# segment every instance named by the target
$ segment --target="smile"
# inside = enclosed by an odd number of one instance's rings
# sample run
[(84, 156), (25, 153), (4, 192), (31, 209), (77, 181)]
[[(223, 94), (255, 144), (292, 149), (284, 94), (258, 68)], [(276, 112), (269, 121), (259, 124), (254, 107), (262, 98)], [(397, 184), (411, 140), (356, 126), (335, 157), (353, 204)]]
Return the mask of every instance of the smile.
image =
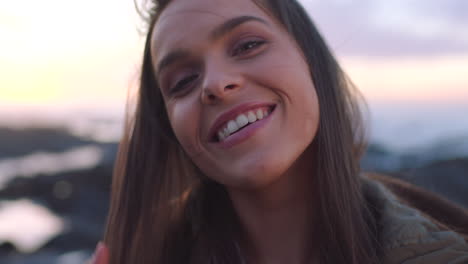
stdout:
[(273, 103), (246, 103), (237, 106), (219, 115), (216, 119), (210, 130), (210, 142), (216, 143), (218, 147), (225, 148), (229, 148), (246, 140), (256, 133), (256, 131), (266, 124), (272, 115), (277, 105)]
[(260, 120), (261, 120), (269, 115), (273, 109), (268, 107), (258, 107), (260, 108), (252, 109), (240, 114), (234, 119), (228, 121), (217, 133), (217, 141), (223, 141), (233, 134), (247, 126)]

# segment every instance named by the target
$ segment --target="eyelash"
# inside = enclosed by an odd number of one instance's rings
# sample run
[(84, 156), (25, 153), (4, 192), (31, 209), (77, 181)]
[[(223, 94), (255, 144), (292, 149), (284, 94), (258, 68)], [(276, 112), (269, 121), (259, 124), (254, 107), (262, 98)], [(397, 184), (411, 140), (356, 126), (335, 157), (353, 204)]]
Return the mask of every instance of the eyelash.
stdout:
[[(241, 53), (249, 52), (253, 49), (255, 49), (260, 47), (267, 42), (263, 40), (249, 40), (242, 43), (237, 47), (236, 47), (232, 53), (232, 57), (233, 56), (243, 55), (239, 53)], [(249, 46), (252, 45), (254, 46)]]
[[(236, 56), (243, 55), (249, 52), (254, 49), (261, 47), (262, 45), (266, 43), (266, 41), (262, 40), (249, 40), (242, 43), (237, 47), (236, 47), (232, 53), (232, 56)], [(172, 93), (176, 93), (182, 90), (189, 84), (193, 81), (197, 80), (199, 75), (198, 74), (194, 74), (186, 77), (177, 82), (174, 86), (170, 91)]]
[(194, 74), (186, 77), (177, 82), (174, 86), (170, 91), (172, 92), (170, 93), (175, 93), (183, 89), (186, 85), (190, 84), (190, 83), (198, 78), (198, 74)]

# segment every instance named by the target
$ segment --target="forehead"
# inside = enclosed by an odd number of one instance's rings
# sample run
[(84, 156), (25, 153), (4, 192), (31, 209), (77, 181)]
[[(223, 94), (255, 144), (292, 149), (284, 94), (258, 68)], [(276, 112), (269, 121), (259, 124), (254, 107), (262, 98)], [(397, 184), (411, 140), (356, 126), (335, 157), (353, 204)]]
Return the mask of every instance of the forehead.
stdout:
[(252, 16), (261, 18), (265, 20), (271, 20), (265, 12), (256, 4), (251, 0), (172, 0), (168, 6), (164, 10), (157, 21), (151, 37), (152, 49), (153, 54), (163, 53), (175, 45), (191, 40), (195, 42), (195, 38), (205, 39), (209, 33), (208, 31), (230, 18), (241, 16)]

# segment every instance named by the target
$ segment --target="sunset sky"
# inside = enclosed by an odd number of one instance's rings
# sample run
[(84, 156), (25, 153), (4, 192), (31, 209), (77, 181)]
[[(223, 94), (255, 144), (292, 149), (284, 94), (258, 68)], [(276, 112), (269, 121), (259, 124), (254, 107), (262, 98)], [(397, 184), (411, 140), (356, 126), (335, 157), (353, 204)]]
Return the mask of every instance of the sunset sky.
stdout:
[[(80, 108), (105, 109), (123, 108), (129, 87), (135, 86), (143, 40), (137, 29), (141, 24), (135, 11), (132, 0), (85, 0), (77, 1), (45, 0), (39, 1), (26, 0), (22, 1), (1, 1), (0, 9), (0, 111), (7, 109), (41, 109), (55, 107), (62, 109)], [(468, 6), (468, 1), (460, 0), (327, 0), (301, 0), (317, 24), (345, 69), (371, 103), (411, 102), (424, 103), (468, 103)]]
[[(468, 0), (298, 0), (304, 5), (347, 73), (364, 95), (372, 111), (368, 120), (371, 140), (393, 153), (423, 153), (422, 157), (436, 157), (453, 158), (467, 155), (468, 114)], [(135, 10), (133, 0), (5, 0), (0, 2), (0, 126), (46, 126), (68, 123), (68, 129), (73, 135), (102, 142), (116, 142), (121, 138), (122, 122), (127, 96), (135, 91), (145, 35), (138, 31), (143, 25)], [(23, 200), (0, 204), (0, 244), (5, 237), (22, 251), (32, 251), (64, 229), (64, 222), (36, 202)], [(87, 146), (60, 153), (31, 153), (23, 157), (0, 160), (0, 185), (18, 175), (39, 175), (96, 166), (104, 152), (97, 146)], [(389, 161), (395, 160), (388, 153)]]

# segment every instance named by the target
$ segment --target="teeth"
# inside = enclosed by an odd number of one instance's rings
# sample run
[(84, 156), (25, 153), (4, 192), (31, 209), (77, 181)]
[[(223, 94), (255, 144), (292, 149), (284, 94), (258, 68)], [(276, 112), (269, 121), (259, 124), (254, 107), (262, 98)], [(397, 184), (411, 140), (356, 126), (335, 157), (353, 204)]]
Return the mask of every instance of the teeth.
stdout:
[(248, 114), (248, 122), (251, 123), (255, 122), (257, 119), (256, 115), (251, 111), (249, 111)]
[(249, 122), (248, 118), (243, 114), (240, 114), (238, 117), (237, 115), (236, 122), (239, 128), (241, 128), (248, 124)]
[(231, 120), (231, 121), (228, 122), (227, 128), (230, 134), (231, 134), (237, 131), (239, 128), (236, 122)]
[(261, 120), (261, 118), (262, 120), (264, 116), (263, 113), (262, 109), (258, 109), (256, 112), (257, 119)]
[(240, 129), (250, 123), (254, 123), (255, 121), (260, 120), (266, 117), (270, 114), (267, 109), (263, 108), (259, 109), (255, 110), (257, 111), (248, 111), (247, 113), (238, 115), (234, 120), (230, 120), (225, 127), (219, 130), (217, 134), (219, 141), (223, 141), (224, 140), (232, 134)]
[(220, 130), (218, 133), (218, 139), (221, 141), (225, 139), (226, 137), (223, 131)]

